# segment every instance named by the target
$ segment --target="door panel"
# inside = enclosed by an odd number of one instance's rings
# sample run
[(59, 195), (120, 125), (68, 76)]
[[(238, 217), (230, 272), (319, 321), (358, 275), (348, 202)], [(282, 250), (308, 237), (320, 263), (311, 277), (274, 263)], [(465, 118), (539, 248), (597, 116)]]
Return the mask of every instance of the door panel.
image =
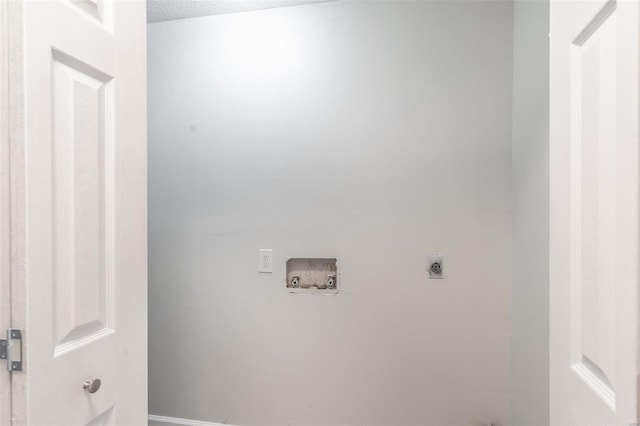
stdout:
[[(12, 263), (15, 270), (24, 270), (24, 292), (16, 281), (14, 323), (25, 329), (25, 375), (14, 376), (14, 409), (18, 424), (55, 425), (123, 425), (146, 424), (146, 125), (145, 3), (136, 1), (27, 1), (22, 4), (22, 22), (24, 34), (24, 153), (17, 163), (16, 181), (20, 184), (20, 165), (24, 172), (24, 216), (16, 215), (14, 227), (24, 226), (25, 233), (17, 233), (17, 244), (22, 237), (27, 250)], [(101, 385), (97, 392), (89, 393), (82, 384), (93, 379), (101, 379)]]
[(571, 250), (571, 290), (572, 294), (571, 315), (572, 368), (578, 377), (611, 408), (615, 409), (615, 306), (616, 256), (615, 247), (616, 225), (615, 217), (616, 205), (616, 163), (614, 145), (610, 142), (615, 141), (616, 81), (616, 11), (612, 3), (608, 3), (587, 26), (573, 43), (570, 66), (573, 70), (570, 106), (573, 125), (571, 142), (572, 158), (571, 194), (572, 214), (570, 219), (573, 226), (570, 238)]
[(112, 20), (113, 12), (112, 1), (104, 0), (73, 0), (73, 5), (88, 15), (107, 30), (112, 31)]
[(639, 22), (637, 1), (552, 1), (551, 8), (551, 276), (551, 424), (564, 425), (616, 424), (627, 425), (637, 421), (638, 261), (638, 81), (638, 26)]
[(89, 343), (113, 331), (113, 213), (113, 104), (112, 77), (54, 50), (52, 67), (53, 123), (53, 176), (52, 181), (53, 203), (53, 288), (54, 296), (55, 354), (59, 355), (79, 343)]

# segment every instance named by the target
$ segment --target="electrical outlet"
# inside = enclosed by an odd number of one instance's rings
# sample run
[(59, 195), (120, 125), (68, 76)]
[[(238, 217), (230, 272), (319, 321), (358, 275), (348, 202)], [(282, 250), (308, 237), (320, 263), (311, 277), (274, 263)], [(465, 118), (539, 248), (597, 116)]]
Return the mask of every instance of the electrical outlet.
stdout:
[(443, 267), (444, 269), (443, 260), (443, 256), (439, 255), (432, 255), (428, 257), (428, 264), (427, 268), (429, 273), (429, 279), (443, 279)]
[(272, 249), (259, 249), (258, 268), (258, 272), (263, 273), (272, 273)]

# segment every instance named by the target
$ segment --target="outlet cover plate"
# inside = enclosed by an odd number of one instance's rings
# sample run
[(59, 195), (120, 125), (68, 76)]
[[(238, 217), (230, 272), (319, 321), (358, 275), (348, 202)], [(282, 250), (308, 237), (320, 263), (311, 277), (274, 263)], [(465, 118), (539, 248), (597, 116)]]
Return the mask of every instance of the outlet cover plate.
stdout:
[(263, 273), (273, 273), (273, 266), (272, 249), (259, 249), (258, 264), (258, 272)]
[(429, 279), (444, 279), (443, 272), (444, 271), (443, 256), (442, 255), (429, 255), (427, 263), (427, 270), (429, 273)]

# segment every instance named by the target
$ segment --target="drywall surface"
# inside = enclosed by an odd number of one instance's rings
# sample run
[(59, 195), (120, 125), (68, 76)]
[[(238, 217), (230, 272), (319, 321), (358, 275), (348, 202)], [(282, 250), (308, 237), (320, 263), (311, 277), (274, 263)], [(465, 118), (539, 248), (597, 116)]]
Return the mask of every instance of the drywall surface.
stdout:
[[(391, 2), (336, 2), (151, 24), (149, 30), (150, 414), (240, 425), (427, 425), (508, 424), (511, 250), (512, 2)], [(287, 258), (337, 258), (340, 281), (339, 295), (291, 295), (285, 285)], [(427, 255), (444, 254), (445, 280), (428, 280)], [(259, 248), (273, 249), (273, 274), (257, 273)]]
[(514, 225), (513, 232), (513, 282), (512, 403), (512, 424), (520, 426), (541, 426), (549, 424), (549, 274), (548, 266), (549, 250), (549, 77), (549, 1), (514, 1), (514, 47), (513, 166), (512, 174), (513, 184)]
[(312, 3), (322, 1), (333, 1), (331, 0), (271, 0), (267, 1), (261, 0), (210, 0), (206, 1), (198, 0), (183, 0), (179, 1), (173, 0), (147, 0), (147, 22), (157, 22), (171, 20), (190, 18), (219, 14), (244, 12), (276, 7), (287, 7)]

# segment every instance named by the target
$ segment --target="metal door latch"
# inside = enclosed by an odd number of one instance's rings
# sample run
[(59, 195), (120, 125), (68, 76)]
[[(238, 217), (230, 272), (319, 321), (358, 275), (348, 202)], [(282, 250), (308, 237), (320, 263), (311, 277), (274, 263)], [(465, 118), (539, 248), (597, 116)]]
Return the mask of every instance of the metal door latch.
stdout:
[[(14, 371), (22, 371), (22, 331), (19, 329), (13, 329), (9, 328), (7, 331), (7, 340), (0, 340), (0, 359), (4, 359), (7, 360), (7, 370), (11, 372)], [(15, 341), (20, 341), (16, 345)], [(16, 360), (16, 355), (18, 356)]]

